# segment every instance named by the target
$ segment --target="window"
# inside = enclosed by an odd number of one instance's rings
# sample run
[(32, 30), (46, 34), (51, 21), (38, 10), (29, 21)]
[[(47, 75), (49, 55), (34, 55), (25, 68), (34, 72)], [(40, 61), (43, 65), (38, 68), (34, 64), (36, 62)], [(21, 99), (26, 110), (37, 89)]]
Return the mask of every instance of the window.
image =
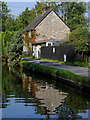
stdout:
[(48, 46), (51, 46), (51, 43), (48, 43)]
[(55, 53), (55, 48), (53, 48), (53, 53)]

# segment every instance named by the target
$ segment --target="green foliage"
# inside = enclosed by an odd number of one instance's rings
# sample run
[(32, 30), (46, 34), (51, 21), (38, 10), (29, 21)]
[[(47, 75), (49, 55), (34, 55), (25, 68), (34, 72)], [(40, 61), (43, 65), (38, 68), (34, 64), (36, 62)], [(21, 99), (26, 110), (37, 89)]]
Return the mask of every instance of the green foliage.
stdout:
[(7, 46), (7, 43), (11, 41), (11, 37), (14, 33), (14, 31), (10, 31), (6, 30), (5, 32), (2, 32), (2, 55), (4, 55), (6, 46)]
[(42, 73), (46, 75), (50, 75), (56, 77), (54, 76), (67, 79), (70, 81), (72, 81), (77, 85), (88, 84), (89, 86), (89, 83), (90, 79), (79, 76), (74, 74), (74, 73), (67, 71), (55, 68), (45, 66), (38, 64), (33, 64), (29, 62), (25, 61), (22, 61), (23, 68), (26, 70), (30, 70), (30, 69), (34, 71)]
[[(45, 7), (47, 3), (45, 2), (40, 2), (42, 3), (38, 2), (36, 3), (35, 8), (34, 8), (30, 10), (29, 11), (28, 6), (16, 19), (11, 15), (10, 14), (10, 9), (8, 9), (7, 3), (3, 2), (2, 3), (2, 25), (3, 29), (1, 30), (6, 31), (4, 30), (16, 31), (21, 29), (22, 30), (29, 24), (30, 24), (37, 15), (41, 15), (42, 13), (42, 8), (44, 5)], [(82, 2), (60, 2), (62, 3), (58, 2), (50, 2), (50, 4), (49, 4), (51, 8), (52, 8), (60, 15), (62, 15), (63, 20), (69, 25), (72, 30), (77, 28), (79, 26), (86, 25), (86, 21), (87, 22), (84, 17), (84, 13), (86, 12), (86, 3)]]
[(26, 54), (22, 54), (21, 57), (30, 57), (30, 54), (28, 53), (24, 53)]
[[(74, 66), (85, 67), (90, 67), (89, 64), (90, 63), (84, 62), (72, 62), (74, 63), (68, 62), (62, 62), (58, 60), (52, 60), (40, 58), (33, 58), (35, 59), (45, 61), (57, 63), (62, 64)], [(32, 57), (22, 56), (25, 57), (33, 59), (32, 58)]]
[[(70, 91), (70, 92), (65, 101), (63, 105), (60, 107), (62, 109), (59, 109), (56, 111), (61, 110), (57, 113), (59, 113), (59, 116), (62, 120), (62, 118), (73, 119), (81, 119), (82, 118), (80, 114), (79, 116), (78, 113), (86, 113), (86, 109), (88, 105), (86, 102), (86, 99), (82, 99), (81, 95), (79, 94), (77, 98), (77, 93), (75, 92)], [(65, 108), (67, 109), (64, 109)]]
[(0, 13), (2, 13), (2, 31), (5, 31), (5, 26), (6, 28), (5, 23), (5, 22), (8, 18), (10, 11), (10, 9), (8, 9), (7, 4), (8, 3), (2, 2), (2, 12), (0, 9)]
[[(15, 47), (20, 45), (16, 43), (18, 38), (16, 37), (13, 31), (19, 31), (19, 30), (23, 31), (24, 28), (33, 21), (33, 20), (37, 15), (41, 15), (42, 13), (42, 8), (44, 5), (45, 7), (47, 3), (43, 1), (43, 3), (37, 2), (34, 8), (30, 10), (27, 8), (15, 19), (10, 13), (10, 9), (8, 9), (7, 3), (3, 2), (2, 3), (2, 31), (5, 31), (2, 33), (3, 45), (3, 53), (5, 52), (9, 57), (11, 53), (12, 57), (14, 53), (14, 57), (16, 52), (15, 51), (17, 47)], [(86, 26), (84, 15), (83, 15), (86, 11), (86, 4), (82, 2), (56, 2), (50, 2), (49, 4), (51, 8), (52, 8), (60, 15), (61, 12), (63, 14), (62, 17), (65, 22), (72, 28), (70, 29), (76, 29), (77, 27), (85, 24)], [(69, 38), (70, 44), (74, 44), (76, 48), (76, 50), (80, 51), (84, 51), (84, 52), (88, 51), (88, 46), (84, 43), (88, 40), (86, 40), (87, 29), (85, 32), (84, 28), (82, 32), (82, 30), (79, 30), (78, 31), (74, 37), (74, 32), (71, 34)], [(77, 36), (77, 38), (76, 42), (71, 42), (72, 36), (74, 40), (75, 36)], [(12, 44), (15, 43), (15, 45)], [(20, 46), (21, 48), (21, 43)], [(79, 32), (81, 31), (81, 33)], [(12, 36), (13, 34), (13, 38)], [(10, 42), (11, 41), (13, 42)]]
[(10, 14), (10, 11), (12, 10), (8, 9), (7, 3), (3, 2), (2, 3), (2, 11), (0, 10), (2, 17), (2, 31), (6, 32), (5, 31), (7, 30), (12, 31), (16, 31), (17, 30), (17, 26), (16, 25), (14, 16)]
[[(38, 16), (42, 14), (42, 7), (45, 6), (46, 6), (46, 2), (44, 3), (37, 2), (35, 6), (36, 7), (30, 10), (29, 11), (28, 7), (24, 10), (26, 11), (24, 11), (17, 17), (15, 21), (17, 28), (17, 29), (21, 29), (22, 30), (27, 26), (34, 20), (36, 16)], [(59, 4), (58, 4), (55, 2), (51, 2), (50, 5), (50, 7), (54, 9), (58, 14), (59, 11)], [(17, 23), (18, 23), (18, 24), (17, 25)]]
[(67, 62), (64, 64), (74, 66), (86, 67), (90, 67), (88, 63), (86, 62), (79, 62), (69, 63)]
[[(42, 13), (42, 7), (47, 5), (47, 3), (45, 2), (40, 2), (42, 3), (38, 2), (37, 3), (35, 6), (35, 13), (36, 11), (37, 15), (41, 15)], [(52, 7), (54, 11), (55, 10), (59, 15), (60, 10), (59, 12), (60, 8), (60, 6), (59, 2), (50, 2), (49, 5), (51, 9)]]
[[(74, 114), (77, 118), (79, 116), (76, 116), (78, 113), (82, 113), (86, 112), (86, 109), (88, 109), (87, 97), (83, 96), (82, 93), (77, 94), (79, 93), (75, 90), (77, 89), (71, 90), (73, 89), (66, 89), (68, 88), (64, 86), (59, 84), (57, 86), (57, 82), (51, 79), (48, 79), (43, 76), (41, 78), (38, 74), (37, 77), (35, 74), (33, 77), (28, 74), (30, 74), (29, 70), (28, 73), (26, 70), (23, 74), (21, 70), (16, 71), (11, 69), (7, 66), (3, 66), (2, 75), (3, 78), (2, 83), (2, 91), (4, 94), (3, 99), (2, 103), (3, 101), (2, 107), (4, 108), (10, 105), (5, 103), (10, 103), (10, 102), (7, 98), (13, 99), (13, 97), (9, 95), (14, 95), (15, 98), (26, 98), (22, 100), (24, 101), (22, 102), (26, 103), (35, 103), (35, 109), (37, 106), (36, 113), (41, 114), (41, 110), (40, 105), (42, 105), (42, 103), (40, 103), (40, 99), (35, 99), (35, 97), (33, 95), (34, 92), (31, 88), (31, 96), (30, 93), (28, 91), (28, 84), (32, 85), (32, 88), (35, 85), (39, 85), (38, 82), (42, 84), (39, 84), (44, 86), (47, 80), (47, 85), (52, 85), (52, 88), (53, 86), (55, 90), (58, 90), (63, 92), (68, 93), (66, 98), (61, 106), (59, 106), (59, 103), (57, 109), (56, 107), (57, 113), (61, 119), (64, 118), (71, 119), (71, 116), (73, 120), (74, 118), (73, 119)], [(17, 102), (17, 101), (18, 100), (14, 101)], [(34, 83), (36, 84), (31, 84)], [(30, 98), (32, 99), (27, 99)], [(25, 73), (26, 71), (26, 75)], [(31, 82), (30, 80), (31, 78)], [(21, 102), (23, 101), (19, 101)]]
[[(7, 46), (6, 47), (5, 52), (9, 58), (10, 61), (13, 62), (15, 62), (16, 59), (16, 65), (18, 63), (20, 59), (20, 55), (22, 54), (22, 49), (23, 45), (22, 38), (23, 40), (22, 32), (20, 31), (16, 31), (11, 38), (11, 41), (9, 42), (7, 42)], [(13, 64), (14, 64), (15, 63), (13, 63)]]
[(89, 50), (89, 46), (87, 45), (88, 43), (88, 29), (85, 27), (78, 27), (77, 29), (72, 31), (69, 36), (68, 41), (69, 44), (71, 45), (71, 44), (75, 46), (76, 51), (83, 52), (88, 52)]
[[(22, 69), (20, 69), (18, 68), (17, 70), (9, 66), (9, 67), (5, 65), (3, 65), (2, 74), (2, 93), (4, 93), (4, 97), (8, 97), (6, 96), (10, 97), (7, 95), (14, 95), (18, 97), (20, 97), (20, 95), (24, 95), (22, 91), (21, 81), (22, 83), (21, 79), (22, 73)], [(4, 100), (3, 102), (5, 102)]]
[(42, 3), (38, 2), (37, 3), (35, 6), (35, 11), (37, 15), (41, 15), (42, 13), (42, 7), (43, 7)]
[(5, 22), (5, 30), (13, 31), (17, 31), (17, 24), (19, 24), (15, 22), (14, 16), (11, 15), (10, 14)]
[(3, 46), (6, 46), (8, 41), (9, 43), (11, 41), (11, 37), (14, 33), (14, 31), (10, 31), (6, 30), (5, 32), (2, 32), (2, 36)]
[(86, 3), (84, 2), (61, 2), (60, 7), (61, 13), (62, 11), (62, 16), (63, 20), (67, 23), (72, 30), (73, 30), (80, 26), (85, 25), (86, 27), (87, 20), (84, 16), (84, 13), (86, 13)]
[(34, 9), (30, 10), (29, 11), (28, 6), (25, 10), (25, 11), (22, 12), (15, 21), (17, 29), (20, 30), (20, 29), (23, 30), (26, 26), (32, 22), (32, 21), (36, 16), (35, 10)]

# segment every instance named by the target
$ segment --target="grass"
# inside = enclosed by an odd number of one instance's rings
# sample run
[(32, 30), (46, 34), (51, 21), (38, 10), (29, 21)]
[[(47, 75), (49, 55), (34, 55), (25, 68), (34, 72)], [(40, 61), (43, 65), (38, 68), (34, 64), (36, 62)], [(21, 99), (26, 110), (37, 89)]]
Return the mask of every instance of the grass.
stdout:
[[(64, 62), (57, 60), (52, 60), (40, 58), (35, 58), (33, 59), (45, 61), (58, 63), (61, 64), (69, 65), (73, 66), (86, 67), (90, 68), (89, 63), (85, 62), (72, 62), (74, 63), (68, 62)], [(26, 57), (29, 58), (34, 58), (32, 57)]]
[(68, 65), (75, 66), (86, 67), (90, 67), (88, 63), (84, 62), (72, 62), (74, 63), (68, 62), (63, 62), (56, 60), (50, 60), (41, 58), (41, 60), (52, 62), (63, 64)]
[(33, 64), (29, 62), (25, 61), (22, 61), (23, 68), (26, 70), (30, 70), (30, 69), (37, 72), (43, 73), (47, 75), (47, 74), (53, 76), (60, 77), (70, 80), (68, 81), (72, 81), (76, 84), (80, 85), (84, 84), (88, 84), (89, 85), (88, 83), (90, 83), (90, 79), (80, 76), (74, 74), (74, 73), (67, 71), (61, 70), (56, 68), (46, 67), (48, 66), (43, 66), (39, 64)]

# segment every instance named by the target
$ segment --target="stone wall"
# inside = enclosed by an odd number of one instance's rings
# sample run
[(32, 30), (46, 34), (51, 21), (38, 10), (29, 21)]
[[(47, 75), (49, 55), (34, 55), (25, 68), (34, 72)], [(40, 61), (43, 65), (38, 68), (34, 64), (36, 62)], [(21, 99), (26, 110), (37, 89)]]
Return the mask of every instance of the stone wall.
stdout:
[(41, 23), (39, 23), (39, 24), (36, 28), (36, 40), (34, 41), (47, 40), (53, 38), (53, 39), (61, 41), (62, 40), (66, 40), (67, 37), (70, 32), (70, 30), (62, 20), (52, 11), (51, 11), (44, 20), (43, 19)]

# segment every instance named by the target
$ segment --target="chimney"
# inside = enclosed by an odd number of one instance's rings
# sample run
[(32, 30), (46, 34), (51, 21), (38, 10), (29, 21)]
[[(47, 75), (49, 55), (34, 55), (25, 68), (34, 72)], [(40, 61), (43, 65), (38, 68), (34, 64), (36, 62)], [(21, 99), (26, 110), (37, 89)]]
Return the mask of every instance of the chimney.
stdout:
[(42, 7), (42, 14), (43, 14), (49, 10), (50, 10), (50, 7), (48, 2), (47, 1), (47, 5)]

